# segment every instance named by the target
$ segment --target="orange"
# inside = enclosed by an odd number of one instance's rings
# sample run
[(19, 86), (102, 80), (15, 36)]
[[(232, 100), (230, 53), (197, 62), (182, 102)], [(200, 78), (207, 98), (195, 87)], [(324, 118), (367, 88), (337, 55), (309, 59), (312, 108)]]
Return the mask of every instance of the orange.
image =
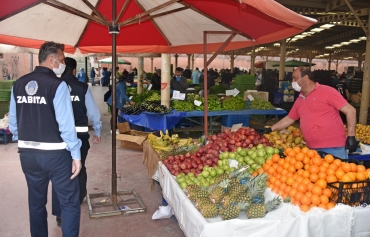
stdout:
[(357, 172), (363, 171), (367, 171), (366, 170), (365, 166), (361, 165), (357, 165)]
[(296, 153), (294, 150), (292, 150), (288, 152), (288, 156), (293, 157), (295, 157)]
[(359, 172), (357, 172), (356, 176), (357, 180), (361, 181), (366, 180), (367, 176), (366, 178), (366, 173), (363, 171)]
[(285, 162), (288, 162), (288, 164), (291, 158), (292, 157), (288, 156), (286, 157), (285, 158)]
[(310, 209), (314, 207), (317, 207), (317, 205), (313, 203), (311, 203), (310, 208)]
[(321, 204), (323, 204), (327, 205), (329, 202), (329, 198), (327, 196), (323, 195), (322, 196), (321, 194), (320, 199)]
[(252, 173), (252, 176), (255, 177), (258, 175), (258, 171), (257, 173), (256, 171)]
[(309, 197), (313, 196), (312, 195), (312, 193), (310, 192), (306, 192), (305, 195)]
[(279, 188), (275, 186), (272, 188), (273, 193), (274, 191), (276, 194), (279, 190)]
[(309, 164), (305, 164), (304, 169), (308, 171), (310, 166)]
[(274, 162), (270, 159), (268, 159), (264, 162), (267, 164), (272, 165), (273, 163)]
[(310, 171), (309, 173), (306, 169), (305, 171), (303, 171), (301, 176), (304, 178), (309, 178), (310, 176)]
[(296, 170), (294, 166), (292, 165), (291, 164), (288, 168), (288, 171), (294, 173), (296, 172)]
[(280, 156), (277, 154), (273, 154), (272, 157), (272, 161), (276, 163), (280, 160)]
[(305, 154), (306, 154), (309, 149), (307, 147), (303, 147), (302, 149), (301, 147), (301, 152)]
[(328, 168), (332, 169), (336, 171), (338, 168), (339, 167), (335, 164), (334, 163), (330, 164)]
[(321, 189), (325, 189), (327, 186), (327, 181), (323, 179), (319, 179), (316, 183), (316, 185), (320, 187)]
[(328, 208), (326, 204), (322, 204), (322, 203), (317, 206), (320, 208), (324, 208), (322, 209), (328, 210)]
[(327, 168), (326, 174), (329, 175), (335, 175), (335, 170), (330, 168), (328, 170)]
[(314, 165), (321, 166), (323, 162), (322, 158), (320, 157), (314, 157), (312, 160)]
[(278, 166), (279, 167), (280, 166), (276, 163), (273, 163), (272, 166), (275, 170)]
[(268, 168), (267, 173), (271, 175), (274, 175), (276, 171), (275, 170), (273, 167), (269, 167), (271, 168)]
[(353, 163), (350, 163), (351, 167), (351, 171), (354, 172), (358, 171), (357, 170), (357, 165)]
[(297, 186), (297, 191), (302, 193), (306, 193), (307, 192), (307, 188), (306, 185), (305, 185), (301, 183), (301, 184)]
[(269, 183), (268, 182), (268, 187), (272, 189), (274, 187), (273, 184)]
[(283, 199), (287, 198), (288, 194), (286, 194), (285, 192), (281, 195)]
[(296, 173), (300, 176), (302, 176), (302, 174), (304, 170), (303, 169), (299, 169)]
[(298, 191), (296, 189), (292, 188), (289, 192), (289, 196), (292, 198), (296, 195), (294, 194)]
[(297, 206), (301, 206), (301, 205), (300, 201), (296, 200), (293, 202), (292, 203), (292, 204)]
[(311, 198), (306, 195), (303, 195), (300, 200), (300, 201), (302, 205), (307, 205), (308, 207), (311, 203)]
[(318, 166), (314, 165), (313, 165), (309, 167), (309, 171), (312, 175), (312, 173), (318, 174), (319, 173), (319, 169)]
[(274, 183), (277, 178), (273, 176), (270, 176), (270, 180), (269, 178), (270, 183)]
[(282, 183), (284, 183), (285, 185), (287, 178), (287, 176), (283, 175), (280, 177), (281, 184)]
[(325, 172), (320, 172), (318, 175), (320, 179), (326, 179), (327, 175)]
[(317, 174), (313, 173), (311, 173), (309, 180), (310, 178), (311, 182), (315, 183), (319, 178), (319, 176)]
[(276, 193), (281, 196), (285, 193), (282, 191), (284, 190), (278, 189)]
[(284, 169), (281, 171), (281, 175), (287, 175), (288, 171), (289, 170)]
[(351, 165), (349, 163), (343, 162), (342, 163), (342, 169), (345, 173), (350, 172), (351, 172)]
[(322, 165), (320, 166), (319, 167), (319, 172), (326, 172), (327, 169), (328, 168)]
[(335, 203), (331, 202), (330, 201), (327, 205), (327, 208), (330, 209), (335, 207), (337, 205)]
[(303, 163), (306, 164), (308, 164), (310, 162), (310, 158), (306, 156), (305, 157), (303, 160)]
[(278, 173), (282, 173), (281, 172), (283, 169), (283, 167), (279, 166), (276, 168), (276, 172)]
[(298, 177), (297, 176), (296, 181), (300, 183), (302, 182), (304, 178), (302, 177)]
[(285, 149), (284, 154), (287, 155), (288, 155), (288, 154), (292, 149), (293, 151), (293, 149), (289, 147)]
[(332, 194), (332, 192), (329, 188), (325, 188), (324, 190), (323, 188), (323, 195), (324, 195), (330, 198)]
[(312, 188), (312, 191), (311, 189), (312, 194), (320, 196), (322, 195), (322, 188), (316, 185)]
[(334, 157), (330, 154), (327, 154), (327, 156), (326, 154), (324, 158), (325, 162), (326, 162), (330, 164), (331, 163), (334, 161)]
[(292, 188), (297, 189), (297, 188), (300, 183), (296, 181), (294, 181), (292, 185)]
[(296, 145), (293, 149), (294, 152), (297, 153), (301, 152), (301, 148), (297, 146)]
[(293, 182), (295, 181), (293, 177), (289, 177), (289, 179), (288, 177), (285, 183), (288, 184), (286, 185), (292, 186)]
[(308, 150), (306, 153), (306, 154), (309, 158), (313, 158), (316, 154), (317, 153), (313, 150)]
[(300, 207), (300, 210), (303, 212), (308, 212), (310, 209), (310, 207), (306, 205), (302, 204)]
[(292, 187), (287, 185), (284, 189), (284, 192), (288, 194), (289, 194), (289, 193), (292, 188)]
[(282, 182), (278, 179), (274, 182), (274, 186), (279, 187), (281, 183)]
[(280, 158), (278, 162), (279, 165), (282, 166), (283, 166), (283, 165), (285, 162), (285, 160), (281, 158)]
[(323, 162), (322, 166), (328, 168), (329, 167), (329, 163), (325, 162)]
[(320, 196), (315, 194), (314, 193), (311, 197), (311, 204), (314, 204), (316, 206), (320, 204), (321, 203)]
[(333, 162), (337, 167), (341, 167), (342, 163), (343, 162), (339, 159), (335, 159)]
[(271, 165), (267, 163), (264, 163), (266, 164), (262, 164), (264, 165), (262, 166), (265, 171), (267, 171), (269, 167), (270, 169)]
[(291, 158), (293, 159), (290, 159), (289, 164), (294, 165), (296, 163), (296, 159), (295, 158)]
[(304, 194), (301, 192), (299, 192), (298, 189), (294, 196), (295, 200), (296, 200), (300, 201), (301, 199)]
[(311, 192), (313, 187), (314, 187), (314, 184), (312, 183), (310, 183), (306, 185), (307, 189), (307, 191)]
[(336, 176), (334, 175), (328, 175), (326, 179), (327, 182), (330, 183), (337, 182), (338, 180)]
[(304, 178), (301, 183), (305, 185), (307, 185), (311, 183), (311, 180), (307, 178)]
[(355, 181), (351, 179), (353, 178), (348, 174), (346, 174), (342, 176), (341, 180), (344, 182), (350, 182)]
[(283, 165), (283, 167), (284, 169), (288, 169), (290, 165), (289, 162), (285, 162)]
[(297, 153), (295, 157), (296, 160), (299, 161), (303, 161), (303, 160), (305, 157), (304, 153), (300, 153), (302, 152), (298, 153)]
[(303, 164), (301, 161), (297, 161), (294, 165), (294, 167), (298, 170), (302, 169), (304, 165)]
[(338, 169), (335, 173), (335, 175), (340, 181), (342, 178), (345, 174), (343, 170)]

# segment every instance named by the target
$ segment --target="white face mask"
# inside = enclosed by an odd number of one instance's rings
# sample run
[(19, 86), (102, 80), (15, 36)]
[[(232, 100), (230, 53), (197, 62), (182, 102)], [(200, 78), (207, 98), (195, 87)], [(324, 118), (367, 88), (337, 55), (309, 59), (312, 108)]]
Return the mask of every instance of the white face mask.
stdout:
[(303, 77), (299, 79), (299, 80), (295, 82), (292, 82), (292, 86), (295, 91), (300, 92), (302, 88), (302, 87), (306, 82), (304, 82), (302, 86), (300, 86), (299, 86), (298, 81), (299, 81), (302, 79), (303, 79)]
[(66, 65), (62, 63), (60, 63), (57, 61), (56, 61), (59, 65), (59, 66), (58, 68), (54, 68), (53, 66), (53, 71), (56, 75), (60, 75), (64, 72)]

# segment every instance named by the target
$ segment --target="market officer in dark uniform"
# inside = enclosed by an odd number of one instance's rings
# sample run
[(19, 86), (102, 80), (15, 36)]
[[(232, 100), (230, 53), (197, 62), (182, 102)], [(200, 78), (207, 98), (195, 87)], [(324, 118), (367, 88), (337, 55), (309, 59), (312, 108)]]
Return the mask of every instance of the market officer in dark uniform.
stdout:
[[(81, 158), (82, 168), (80, 174), (78, 175), (79, 179), (80, 193), (80, 203), (81, 205), (87, 193), (86, 185), (87, 183), (87, 176), (85, 164), (86, 158), (90, 147), (89, 140), (90, 136), (88, 132), (88, 120), (89, 118), (94, 128), (93, 142), (96, 144), (100, 143), (101, 138), (100, 136), (102, 127), (102, 123), (100, 120), (100, 113), (88, 84), (78, 81), (76, 74), (77, 63), (75, 59), (67, 57), (65, 59), (66, 67), (61, 77), (62, 80), (66, 82), (70, 91), (70, 96), (72, 104), (75, 122), (74, 122), (78, 138), (82, 141), (81, 152)], [(52, 202), (52, 214), (56, 216), (58, 226), (60, 226), (61, 220), (61, 211), (58, 198), (53, 189)]]
[(43, 237), (48, 235), (47, 212), (46, 208), (48, 187), (50, 179), (60, 202), (62, 211), (61, 216), (65, 220), (62, 225), (62, 232), (64, 237), (77, 237), (79, 233), (80, 220), (79, 183), (77, 176), (81, 169), (80, 150), (81, 142), (77, 137), (75, 127), (70, 125), (74, 123), (72, 104), (70, 100), (70, 94), (66, 83), (59, 79), (55, 74), (62, 74), (64, 70), (64, 45), (53, 42), (45, 42), (40, 48), (38, 59), (40, 66), (36, 67), (34, 71), (18, 79), (14, 84), (10, 103), (9, 126), (10, 130), (13, 134), (13, 140), (18, 140), (18, 146), (22, 169), (25, 175), (28, 187), (28, 192), (30, 228), (31, 236)]

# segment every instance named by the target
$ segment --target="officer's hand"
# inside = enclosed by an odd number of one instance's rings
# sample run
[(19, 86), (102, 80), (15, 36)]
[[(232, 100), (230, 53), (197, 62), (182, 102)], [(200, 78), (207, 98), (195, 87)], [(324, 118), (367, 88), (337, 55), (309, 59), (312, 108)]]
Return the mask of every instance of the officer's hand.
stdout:
[(77, 174), (79, 174), (82, 167), (81, 160), (77, 160), (73, 159), (72, 164), (72, 172), (73, 174), (70, 179), (73, 179), (79, 175)]
[(270, 128), (262, 128), (260, 129), (256, 129), (256, 132), (261, 135), (272, 132), (272, 129)]
[(350, 153), (355, 152), (358, 146), (358, 142), (355, 138), (355, 136), (348, 136), (346, 141), (346, 145), (345, 147), (349, 152)]
[(94, 144), (99, 144), (101, 140), (101, 137), (94, 134), (94, 135), (92, 140)]

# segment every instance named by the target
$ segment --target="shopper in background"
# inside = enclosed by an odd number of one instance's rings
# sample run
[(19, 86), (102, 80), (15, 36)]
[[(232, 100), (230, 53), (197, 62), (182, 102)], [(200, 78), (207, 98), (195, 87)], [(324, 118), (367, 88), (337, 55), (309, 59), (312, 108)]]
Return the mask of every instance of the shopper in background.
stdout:
[(191, 79), (192, 73), (188, 66), (187, 66), (185, 70), (184, 70), (182, 74), (184, 78), (185, 77), (187, 79)]
[(221, 77), (222, 83), (228, 90), (230, 88), (230, 84), (232, 80), (232, 75), (230, 69), (226, 69), (222, 74), (222, 79)]
[(84, 68), (80, 68), (80, 70), (78, 74), (77, 73), (77, 77), (78, 81), (85, 83), (87, 83), (86, 78), (86, 74), (84, 70)]
[(260, 70), (257, 70), (255, 76), (256, 77), (255, 82), (255, 90), (259, 90), (261, 86), (262, 82), (262, 74)]
[(156, 71), (153, 75), (151, 79), (152, 88), (150, 89), (153, 90), (160, 91), (161, 89), (161, 69), (156, 69)]
[(48, 236), (47, 212), (46, 207), (49, 182), (50, 180), (60, 201), (61, 215), (63, 219), (62, 228), (62, 236), (77, 237), (79, 233), (80, 222), (79, 183), (78, 176), (82, 167), (80, 152), (81, 142), (77, 137), (76, 133), (69, 89), (66, 83), (55, 75), (63, 74), (65, 68), (64, 59), (64, 45), (53, 42), (45, 42), (40, 48), (38, 57), (40, 66), (36, 67), (34, 71), (18, 79), (13, 86), (10, 104), (9, 123), (9, 128), (13, 136), (13, 140), (18, 140), (18, 147), (20, 154), (20, 162), (27, 182), (28, 190), (29, 218), (31, 236)]
[(106, 67), (103, 67), (103, 70), (101, 76), (101, 86), (106, 86), (107, 84), (108, 79), (109, 81), (109, 76), (108, 78), (109, 75)]
[(170, 86), (171, 92), (174, 90), (180, 91), (180, 93), (186, 93), (186, 90), (188, 87), (189, 86), (187, 80), (183, 75), (182, 77), (183, 69), (184, 68), (178, 67), (177, 67), (175, 71), (175, 75), (174, 76), (171, 80), (170, 82)]
[[(355, 138), (356, 122), (356, 110), (332, 87), (321, 85), (313, 80), (313, 75), (309, 68), (303, 67), (299, 67), (292, 73), (293, 79), (292, 86), (296, 91), (301, 93), (287, 116), (269, 128), (259, 129), (258, 132), (262, 134), (277, 130), (281, 130), (293, 124), (296, 120), (300, 119), (300, 126), (302, 133), (309, 148), (332, 154), (334, 156), (344, 159), (348, 159), (348, 154), (346, 149), (351, 153), (357, 149), (358, 143)], [(343, 112), (346, 116), (347, 122), (347, 131), (348, 135), (346, 138), (346, 132), (338, 112), (339, 111)]]
[(90, 73), (91, 82), (92, 86), (95, 86), (95, 79), (96, 75), (94, 67), (92, 67)]
[(200, 74), (199, 69), (197, 66), (196, 69), (193, 71), (192, 76), (192, 83), (197, 85), (198, 83), (199, 85), (199, 78)]
[[(102, 123), (100, 119), (100, 113), (91, 91), (88, 85), (77, 80), (76, 75), (76, 69), (77, 63), (75, 59), (67, 57), (65, 59), (66, 68), (61, 77), (62, 80), (66, 82), (70, 90), (70, 97), (71, 99), (74, 117), (74, 125), (77, 133), (77, 137), (81, 140), (82, 144), (80, 149), (81, 155), (81, 161), (82, 167), (78, 176), (80, 192), (79, 196), (81, 205), (87, 193), (86, 183), (87, 185), (87, 176), (85, 164), (88, 152), (90, 148), (88, 128), (88, 121), (90, 118), (94, 131), (93, 142), (96, 144), (100, 143), (101, 135)], [(53, 185), (52, 194), (52, 214), (56, 217), (58, 226), (61, 226), (62, 221), (61, 214), (61, 206)]]
[[(118, 110), (122, 109), (122, 107), (127, 103), (131, 103), (129, 104), (134, 105), (135, 103), (129, 99), (129, 98), (126, 93), (126, 81), (128, 77), (128, 74), (126, 73), (119, 78), (117, 83), (116, 86), (116, 114), (117, 116), (114, 118), (117, 125), (117, 123)], [(109, 105), (111, 113), (112, 111), (113, 113), (112, 102), (112, 93), (108, 99), (107, 104)], [(115, 127), (113, 130), (113, 116), (112, 116), (110, 121), (111, 127), (111, 134), (112, 132), (112, 131), (116, 131), (116, 134), (119, 134), (118, 129), (117, 131)]]
[[(338, 91), (343, 97), (345, 100), (349, 101), (350, 96), (349, 93), (348, 87), (346, 81), (346, 77), (342, 75), (339, 79), (339, 84), (338, 82), (335, 86)], [(346, 115), (342, 112), (340, 110), (340, 116), (344, 124), (345, 122), (346, 124)]]

